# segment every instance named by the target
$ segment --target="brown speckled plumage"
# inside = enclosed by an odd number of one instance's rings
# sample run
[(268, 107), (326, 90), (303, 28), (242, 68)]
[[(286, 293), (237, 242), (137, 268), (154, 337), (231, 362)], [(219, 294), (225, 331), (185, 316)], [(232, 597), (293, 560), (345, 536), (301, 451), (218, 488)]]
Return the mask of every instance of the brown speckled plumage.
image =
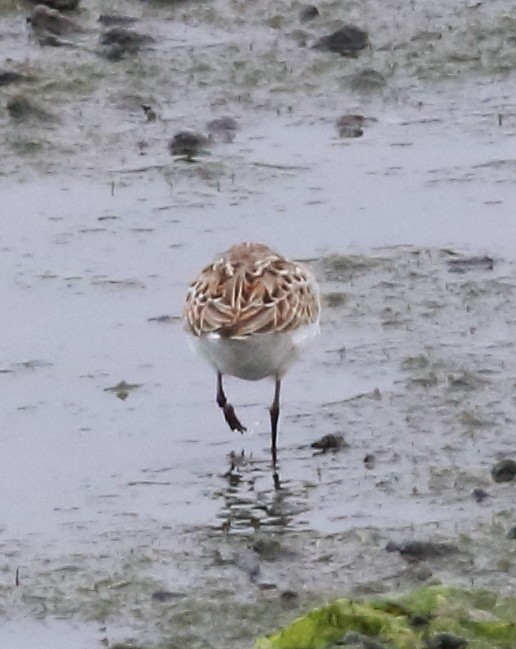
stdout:
[(315, 283), (309, 272), (301, 265), (285, 258), (261, 244), (243, 243), (234, 246), (201, 271), (189, 289), (184, 310), (184, 324), (187, 332), (198, 336), (215, 332), (224, 337), (237, 338), (257, 334), (289, 332), (303, 325), (315, 322), (319, 314), (319, 299)]

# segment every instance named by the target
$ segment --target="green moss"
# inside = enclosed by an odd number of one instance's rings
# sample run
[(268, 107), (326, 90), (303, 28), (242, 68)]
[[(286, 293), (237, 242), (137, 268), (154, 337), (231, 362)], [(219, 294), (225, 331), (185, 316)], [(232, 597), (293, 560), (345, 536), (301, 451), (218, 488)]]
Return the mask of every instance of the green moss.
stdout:
[(312, 611), (293, 622), (285, 628), (267, 637), (258, 639), (254, 649), (323, 649), (338, 641), (348, 632), (352, 631), (367, 635), (396, 649), (422, 649), (432, 644), (432, 639), (439, 633), (447, 633), (465, 641), (469, 649), (509, 649), (516, 646), (516, 600), (502, 599), (492, 593), (475, 591), (471, 592), (444, 586), (431, 586), (400, 597), (355, 601), (345, 598), (337, 600), (329, 605)]

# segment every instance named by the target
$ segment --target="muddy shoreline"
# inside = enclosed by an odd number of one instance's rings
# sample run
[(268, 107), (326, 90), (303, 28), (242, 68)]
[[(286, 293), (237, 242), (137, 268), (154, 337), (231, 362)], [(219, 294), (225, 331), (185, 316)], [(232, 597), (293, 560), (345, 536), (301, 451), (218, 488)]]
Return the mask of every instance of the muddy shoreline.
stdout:
[[(514, 341), (516, 274), (513, 170), (516, 97), (509, 92), (515, 59), (510, 2), (481, 5), (407, 2), (325, 3), (317, 20), (300, 25), (300, 3), (94, 1), (71, 16), (87, 29), (60, 47), (39, 46), (25, 20), (30, 7), (13, 1), (2, 7), (2, 66), (31, 78), (0, 87), (2, 233), (0, 243), (5, 270), (0, 285), (8, 306), (0, 316), (4, 347), (0, 360), (5, 504), (0, 532), (4, 558), (0, 588), (1, 638), (12, 647), (26, 646), (28, 637), (54, 649), (61, 640), (76, 647), (242, 647), (332, 597), (405, 591), (433, 583), (491, 589), (509, 597), (515, 592), (513, 483), (493, 484), (490, 467), (514, 452), (516, 360)], [(186, 286), (202, 264), (237, 240), (260, 240), (310, 265), (321, 285), (324, 306), (321, 339), (286, 379), (279, 442), (281, 490), (275, 491), (270, 467), (268, 421), (271, 385), (228, 382), (228, 390), (251, 431), (242, 437), (227, 430), (214, 402), (215, 377), (188, 350), (178, 321)], [(133, 27), (155, 39), (135, 54), (109, 61), (100, 51), (98, 15), (114, 12), (138, 18)], [(168, 154), (168, 139), (184, 128), (206, 131), (207, 122), (228, 114), (239, 121), (233, 141), (218, 138), (193, 162)], [(309, 49), (312, 41), (337, 27), (343, 19), (368, 30), (372, 46), (353, 59)], [(457, 552), (414, 559), (385, 548), (412, 540), (452, 544)], [(20, 92), (53, 117), (12, 118), (5, 106)], [(342, 137), (335, 120), (345, 112), (367, 116), (361, 137)], [(310, 444), (325, 435), (342, 436), (346, 443), (335, 452), (315, 454)], [(455, 263), (470, 257), (489, 258), (493, 264)], [(123, 400), (114, 386), (132, 385)], [(149, 122), (143, 103), (157, 113)], [(489, 494), (478, 502), (475, 489)]]

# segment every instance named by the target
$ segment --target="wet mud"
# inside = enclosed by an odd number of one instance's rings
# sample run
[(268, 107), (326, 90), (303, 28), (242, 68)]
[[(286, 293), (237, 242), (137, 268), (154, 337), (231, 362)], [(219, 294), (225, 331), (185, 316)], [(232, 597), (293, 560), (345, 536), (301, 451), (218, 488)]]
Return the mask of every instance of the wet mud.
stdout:
[[(76, 647), (242, 647), (333, 596), (403, 591), (438, 582), (514, 594), (514, 482), (507, 472), (514, 457), (516, 279), (513, 144), (516, 100), (507, 89), (516, 61), (510, 3), (470, 4), (407, 2), (324, 3), (307, 19), (302, 3), (104, 2), (98, 0), (67, 15), (83, 28), (42, 42), (27, 19), (31, 3), (6, 2), (1, 8), (0, 135), (2, 294), (6, 296), (0, 324), (4, 344), (0, 360), (4, 507), (1, 525), (0, 636), (13, 647), (27, 645), (27, 636), (55, 649), (59, 638)], [(249, 432), (230, 433), (215, 403), (215, 376), (188, 350), (179, 321), (187, 282), (219, 251), (244, 239), (260, 240), (309, 264), (320, 283), (323, 307), (321, 338), (285, 379), (280, 423), (278, 480), (271, 470), (268, 423), (273, 384), (227, 381), (226, 391)], [(346, 22), (368, 32), (370, 45), (351, 57), (310, 47)], [(202, 149), (168, 152), (173, 136), (185, 131), (202, 134)], [(137, 46), (106, 42), (105, 31), (121, 26), (146, 36)], [(341, 115), (366, 116), (360, 136), (345, 137), (336, 125)]]

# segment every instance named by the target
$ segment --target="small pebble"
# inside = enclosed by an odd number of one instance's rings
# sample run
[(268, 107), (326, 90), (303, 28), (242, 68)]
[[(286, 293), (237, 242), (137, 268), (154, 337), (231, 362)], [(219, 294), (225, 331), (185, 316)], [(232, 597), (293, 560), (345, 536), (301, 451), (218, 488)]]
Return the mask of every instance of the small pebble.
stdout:
[(483, 489), (481, 488), (476, 488), (472, 490), (472, 495), (474, 499), (477, 503), (481, 503), (482, 502), (487, 498), (489, 497), (489, 493)]
[(41, 0), (38, 2), (33, 3), (36, 4), (42, 4), (59, 11), (71, 11), (77, 9), (79, 4), (79, 0)]
[(368, 33), (352, 25), (347, 25), (330, 34), (319, 39), (312, 47), (316, 49), (338, 53), (344, 56), (354, 56), (361, 50), (369, 46), (369, 40)]
[(343, 435), (337, 434), (329, 434), (324, 436), (318, 440), (314, 441), (311, 445), (312, 448), (320, 450), (324, 452), (328, 450), (333, 450), (335, 451), (348, 446), (344, 439)]
[(7, 70), (0, 70), (0, 86), (10, 85), (11, 84), (30, 80), (30, 78), (22, 74), (15, 71)]
[(148, 44), (154, 42), (154, 39), (149, 35), (138, 32), (136, 30), (128, 29), (121, 27), (112, 27), (103, 33), (100, 37), (101, 44), (106, 45), (117, 45), (121, 47), (127, 52), (136, 53), (142, 45)]
[(11, 118), (21, 121), (28, 119), (34, 119), (44, 121), (56, 121), (56, 117), (43, 108), (36, 104), (29, 98), (21, 94), (17, 94), (12, 96), (11, 96), (7, 102), (6, 108)]
[(467, 646), (467, 642), (465, 638), (444, 632), (432, 634), (428, 639), (425, 640), (425, 646), (429, 649), (461, 649)]
[(152, 599), (159, 602), (165, 602), (176, 598), (181, 597), (181, 594), (179, 593), (167, 591), (157, 591), (152, 594)]
[(168, 145), (169, 151), (172, 155), (186, 156), (187, 160), (191, 160), (200, 154), (209, 144), (209, 139), (202, 134), (191, 131), (180, 131), (173, 136)]
[(399, 552), (402, 556), (411, 558), (417, 560), (423, 560), (429, 558), (442, 557), (459, 551), (457, 547), (451, 544), (428, 541), (409, 541), (398, 543), (390, 541), (385, 548), (387, 552)]
[(299, 14), (299, 18), (302, 23), (307, 22), (315, 18), (320, 15), (318, 8), (314, 4), (310, 5), (307, 5), (301, 8)]
[(290, 590), (285, 590), (280, 593), (280, 599), (283, 604), (290, 605), (294, 603), (299, 599), (299, 595), (296, 591)]
[(510, 539), (516, 539), (516, 526), (515, 526), (511, 528), (507, 534), (507, 538)]
[(508, 482), (512, 481), (516, 475), (516, 461), (509, 458), (504, 458), (493, 465), (491, 472), (492, 479), (497, 483)]
[(365, 468), (369, 469), (373, 469), (375, 467), (376, 463), (376, 457), (374, 454), (368, 453), (364, 458), (364, 460), (363, 460)]

